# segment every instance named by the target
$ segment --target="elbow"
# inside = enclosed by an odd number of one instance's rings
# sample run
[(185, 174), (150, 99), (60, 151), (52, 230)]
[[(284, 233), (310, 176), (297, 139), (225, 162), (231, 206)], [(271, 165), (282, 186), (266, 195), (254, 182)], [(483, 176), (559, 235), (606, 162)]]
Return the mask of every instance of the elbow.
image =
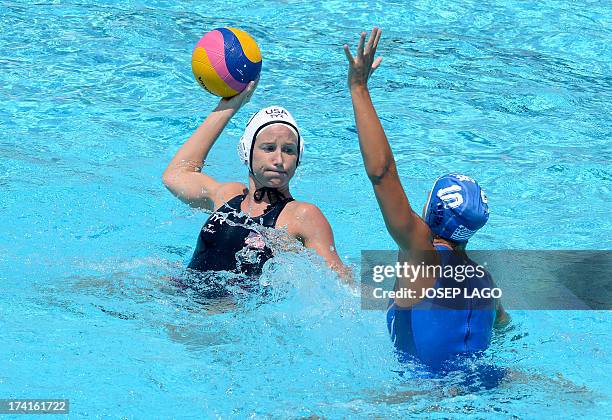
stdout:
[(198, 172), (201, 170), (201, 166), (193, 162), (183, 160), (178, 164), (173, 161), (167, 166), (162, 175), (162, 183), (170, 190), (179, 183), (182, 183), (185, 176), (193, 172)]
[(162, 182), (165, 187), (169, 189), (171, 189), (174, 179), (176, 179), (176, 175), (171, 171), (167, 168), (162, 175)]
[(386, 169), (385, 171), (383, 167), (382, 169), (379, 170), (375, 170), (367, 171), (367, 175), (370, 181), (373, 185), (377, 185), (380, 184), (386, 173)]
[(386, 163), (384, 164), (372, 165), (366, 168), (366, 172), (368, 177), (370, 181), (373, 185), (377, 185), (389, 174), (391, 167), (390, 163)]

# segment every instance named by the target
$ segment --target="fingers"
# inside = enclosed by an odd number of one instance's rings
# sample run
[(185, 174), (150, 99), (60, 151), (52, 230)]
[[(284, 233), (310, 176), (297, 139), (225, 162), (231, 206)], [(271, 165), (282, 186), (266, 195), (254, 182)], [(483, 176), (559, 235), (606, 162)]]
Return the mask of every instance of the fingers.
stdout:
[(248, 103), (250, 100), (254, 92), (255, 88), (255, 83), (253, 82), (251, 82), (247, 88), (247, 91), (244, 99), (244, 103)]
[(372, 50), (372, 54), (374, 55), (381, 37), (382, 31), (381, 29), (377, 28), (375, 28), (377, 31), (374, 42), (373, 43)]
[(250, 81), (247, 86), (244, 90), (244, 96), (249, 97), (251, 96), (255, 89), (256, 85), (256, 81)]
[[(366, 43), (366, 33), (364, 32), (360, 33), (360, 38), (357, 49), (357, 60), (364, 58), (364, 55), (369, 56), (370, 60), (373, 60), (381, 35), (382, 31), (379, 27), (374, 27), (371, 32)], [(350, 49), (346, 43), (343, 47), (346, 56), (350, 63), (355, 61), (355, 60), (350, 51)], [(380, 64), (380, 60), (378, 60), (376, 68)]]
[(379, 41), (381, 37), (382, 31), (382, 29), (378, 28), (378, 31), (376, 39), (374, 44), (375, 48), (378, 46)]
[(249, 82), (247, 86), (239, 96), (242, 96), (242, 104), (245, 104), (249, 102), (259, 82), (259, 76), (256, 80)]
[(357, 50), (357, 54), (358, 58), (363, 56), (364, 52), (364, 48), (366, 32), (362, 32), (360, 36), (360, 39)]
[(350, 64), (354, 62), (354, 59), (350, 51), (350, 49), (348, 45), (346, 43), (343, 47), (345, 54)]
[(379, 67), (381, 63), (383, 58), (382, 57), (378, 57), (374, 62), (372, 65), (371, 72), (370, 74), (373, 74)]
[(377, 35), (378, 28), (376, 27), (374, 27), (371, 32), (366, 45), (364, 53), (367, 55), (371, 50), (373, 46), (373, 44)]
[(260, 80), (260, 76), (259, 76), (252, 82), (251, 83), (251, 96), (257, 87)]
[(374, 27), (370, 35), (367, 46), (365, 52), (365, 54), (370, 56), (372, 58), (375, 56), (376, 50), (381, 36), (382, 30), (377, 27)]

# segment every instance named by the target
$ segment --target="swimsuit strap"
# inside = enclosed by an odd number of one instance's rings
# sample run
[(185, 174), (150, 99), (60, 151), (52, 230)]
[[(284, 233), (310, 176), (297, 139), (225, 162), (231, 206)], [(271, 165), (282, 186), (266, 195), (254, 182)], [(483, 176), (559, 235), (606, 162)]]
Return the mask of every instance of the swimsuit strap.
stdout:
[(265, 213), (258, 217), (260, 217), (263, 225), (267, 227), (275, 227), (278, 218), (285, 207), (289, 202), (294, 201), (294, 198), (284, 198), (283, 200), (273, 205), (268, 206)]
[(225, 203), (224, 204), (219, 210), (224, 207), (227, 207), (232, 210), (239, 212), (241, 211), (241, 204), (244, 199), (246, 196), (246, 194), (241, 194), (232, 198)]

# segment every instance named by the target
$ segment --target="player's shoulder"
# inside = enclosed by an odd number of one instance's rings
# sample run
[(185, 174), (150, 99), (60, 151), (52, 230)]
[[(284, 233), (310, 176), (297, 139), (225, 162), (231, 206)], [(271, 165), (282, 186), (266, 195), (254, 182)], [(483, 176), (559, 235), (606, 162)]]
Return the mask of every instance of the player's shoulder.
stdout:
[(320, 209), (314, 204), (302, 201), (295, 200), (290, 202), (286, 205), (287, 211), (297, 218), (302, 218), (317, 219), (321, 218), (325, 219), (325, 217)]
[(299, 237), (308, 237), (322, 229), (330, 229), (329, 223), (320, 209), (315, 205), (311, 203), (296, 200), (287, 203), (278, 221), (277, 225), (288, 227), (289, 232)]

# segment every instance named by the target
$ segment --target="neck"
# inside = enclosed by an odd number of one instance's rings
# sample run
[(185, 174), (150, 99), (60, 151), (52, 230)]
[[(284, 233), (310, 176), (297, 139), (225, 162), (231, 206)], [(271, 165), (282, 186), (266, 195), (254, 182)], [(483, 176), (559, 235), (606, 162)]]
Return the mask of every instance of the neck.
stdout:
[[(264, 208), (272, 204), (268, 195), (264, 193), (260, 200), (255, 200), (255, 192), (259, 189), (266, 187), (255, 180), (252, 174), (249, 177), (249, 184), (248, 193), (245, 199), (249, 205), (250, 208), (257, 208), (261, 207)], [(288, 185), (275, 189), (280, 193), (286, 198), (291, 198), (291, 196)]]

